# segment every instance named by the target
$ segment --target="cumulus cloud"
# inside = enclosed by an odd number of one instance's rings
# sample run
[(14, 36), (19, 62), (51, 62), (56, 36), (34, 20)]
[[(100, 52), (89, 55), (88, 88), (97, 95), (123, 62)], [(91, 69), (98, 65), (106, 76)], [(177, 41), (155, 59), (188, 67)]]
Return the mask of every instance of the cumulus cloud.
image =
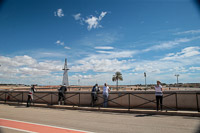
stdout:
[(46, 61), (39, 62), (35, 59), (27, 55), (23, 55), (25, 56), (18, 56), (12, 57), (0, 56), (1, 72), (6, 75), (13, 75), (17, 76), (24, 75), (29, 75), (30, 77), (34, 76), (49, 75), (53, 72), (60, 71), (62, 70), (62, 63), (58, 61), (50, 61), (46, 60)]
[(56, 9), (58, 10), (54, 12), (54, 16), (63, 17), (64, 15), (63, 11), (60, 7), (60, 9)]
[(100, 26), (100, 21), (104, 18), (107, 13), (108, 12), (101, 12), (101, 15), (100, 13), (99, 17), (94, 16), (92, 15), (86, 18), (81, 17), (81, 14), (80, 13), (73, 15), (74, 19), (80, 21), (81, 24), (86, 23), (88, 25), (87, 28), (89, 30), (93, 29), (91, 28), (95, 29), (103, 26), (101, 24)]
[(128, 63), (127, 60), (123, 60), (121, 59), (126, 58), (132, 58), (132, 56), (137, 52), (133, 51), (97, 51), (99, 53), (95, 54), (89, 54), (88, 57), (84, 58), (80, 60), (76, 61), (76, 65), (72, 66), (71, 71), (80, 72), (86, 72), (90, 70), (96, 72), (113, 72), (117, 71), (126, 70), (130, 69), (130, 62), (134, 61), (135, 60), (128, 60), (129, 61)]
[(116, 59), (93, 59), (89, 61), (82, 60), (81, 63), (81, 64), (73, 66), (72, 66), (71, 70), (77, 72), (86, 72), (90, 70), (91, 70), (95, 72), (113, 72), (122, 70), (126, 70), (129, 69), (129, 66), (125, 64), (125, 61), (120, 61)]

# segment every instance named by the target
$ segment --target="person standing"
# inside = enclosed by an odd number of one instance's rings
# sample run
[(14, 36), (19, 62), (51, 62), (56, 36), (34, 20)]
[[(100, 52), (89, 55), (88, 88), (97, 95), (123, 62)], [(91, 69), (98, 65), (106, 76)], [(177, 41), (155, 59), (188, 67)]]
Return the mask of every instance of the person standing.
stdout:
[(162, 111), (163, 95), (161, 83), (160, 81), (157, 81), (157, 83), (155, 87), (155, 93), (156, 99), (156, 103), (157, 107), (156, 105), (157, 108), (156, 108), (158, 112), (159, 108), (159, 103), (160, 105), (160, 110)]
[(30, 90), (28, 94), (27, 105), (28, 108), (30, 105), (32, 101), (33, 103), (33, 95), (35, 92), (35, 86), (37, 85), (32, 85), (32, 88), (31, 86)]
[(61, 104), (64, 105), (65, 98), (64, 95), (67, 90), (66, 85), (65, 84), (61, 86), (58, 90), (58, 94), (59, 98), (58, 99), (58, 104), (61, 105)]
[(103, 107), (107, 107), (108, 101), (109, 92), (110, 90), (106, 83), (105, 82), (103, 89), (103, 96), (104, 100)]
[(98, 84), (95, 84), (92, 89), (91, 95), (92, 99), (91, 106), (92, 104), (92, 108), (93, 107), (95, 103), (98, 99), (98, 96), (97, 95), (100, 90), (98, 86)]

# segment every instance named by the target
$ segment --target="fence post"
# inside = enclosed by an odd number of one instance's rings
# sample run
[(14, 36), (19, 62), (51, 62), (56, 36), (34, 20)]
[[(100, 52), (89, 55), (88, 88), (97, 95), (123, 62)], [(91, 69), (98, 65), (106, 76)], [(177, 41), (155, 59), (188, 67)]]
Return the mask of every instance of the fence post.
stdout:
[(128, 95), (129, 104), (128, 111), (130, 111), (130, 92)]
[(197, 111), (200, 112), (199, 108), (198, 97), (198, 93), (196, 93), (197, 106)]
[(5, 92), (5, 102), (6, 104), (7, 96), (7, 94), (6, 96), (7, 92)]
[(51, 105), (53, 105), (52, 100), (52, 93), (54, 92), (51, 92)]
[(178, 110), (178, 104), (177, 97), (177, 93), (175, 93), (176, 101), (176, 110)]
[(79, 93), (79, 107), (80, 105), (80, 91)]
[(22, 93), (22, 104), (23, 102), (23, 91)]

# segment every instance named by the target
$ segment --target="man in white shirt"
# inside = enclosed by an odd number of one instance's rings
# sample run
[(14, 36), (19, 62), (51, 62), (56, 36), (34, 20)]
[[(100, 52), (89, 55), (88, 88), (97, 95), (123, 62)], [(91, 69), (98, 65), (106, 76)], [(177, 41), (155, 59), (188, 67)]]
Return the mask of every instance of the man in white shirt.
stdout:
[(162, 102), (163, 98), (162, 87), (160, 84), (162, 82), (158, 81), (157, 80), (157, 85), (155, 87), (156, 103), (157, 103), (157, 112), (159, 109), (159, 101), (160, 103), (160, 109), (162, 112)]
[(104, 100), (103, 107), (107, 107), (108, 101), (109, 92), (110, 90), (106, 83), (105, 82), (103, 89), (103, 96)]

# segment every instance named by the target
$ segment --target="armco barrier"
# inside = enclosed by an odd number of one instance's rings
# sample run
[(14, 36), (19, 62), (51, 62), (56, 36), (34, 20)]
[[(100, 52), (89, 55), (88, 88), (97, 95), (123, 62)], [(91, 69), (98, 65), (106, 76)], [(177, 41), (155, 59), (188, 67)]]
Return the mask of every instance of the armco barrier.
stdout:
[[(109, 107), (123, 108), (130, 109), (139, 108), (143, 108), (156, 109), (156, 103), (154, 91), (111, 91), (109, 95), (108, 104)], [(200, 112), (200, 91), (164, 91), (163, 100), (163, 109), (166, 110), (195, 110), (199, 112)], [(80, 106), (90, 106), (91, 104), (91, 92), (81, 91), (70, 91), (65, 93), (65, 104), (69, 105)], [(54, 91), (36, 91), (38, 92), (34, 93), (34, 97), (33, 102), (36, 103), (42, 103), (50, 105), (53, 105), (58, 103), (58, 92)], [(0, 101), (4, 101), (6, 103), (7, 101), (11, 101), (21, 103), (26, 102), (27, 100), (28, 91), (5, 91), (1, 90), (0, 93)], [(102, 92), (101, 92), (99, 93), (98, 94), (98, 101), (94, 105), (100, 108), (101, 108), (104, 101), (103, 100)]]

